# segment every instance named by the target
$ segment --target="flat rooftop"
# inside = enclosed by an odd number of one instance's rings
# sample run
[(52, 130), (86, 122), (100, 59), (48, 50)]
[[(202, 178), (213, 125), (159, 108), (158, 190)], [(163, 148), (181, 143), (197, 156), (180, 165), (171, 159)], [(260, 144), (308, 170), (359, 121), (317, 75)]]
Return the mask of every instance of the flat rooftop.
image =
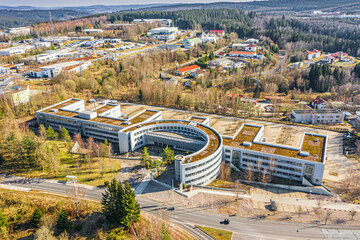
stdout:
[[(273, 144), (263, 143), (253, 140), (259, 132), (261, 127), (247, 125), (243, 125), (241, 129), (232, 139), (227, 137), (223, 137), (223, 144), (226, 146), (254, 151), (282, 156), (317, 162), (322, 162), (323, 154), (325, 150), (324, 148), (325, 144), (325, 136), (318, 135), (307, 133), (304, 134), (301, 144), (297, 150), (295, 147), (288, 147), (283, 145), (277, 144)], [(301, 152), (307, 152), (310, 154), (307, 156), (301, 155)], [(252, 143), (249, 145), (243, 143), (246, 142)]]
[[(193, 127), (195, 127), (205, 132), (207, 135), (209, 139), (209, 143), (206, 148), (199, 152), (198, 152), (194, 155), (189, 156), (185, 156), (185, 161), (188, 162), (193, 162), (204, 158), (211, 155), (213, 153), (217, 150), (220, 145), (221, 140), (219, 136), (211, 128), (201, 124), (197, 124)], [(142, 124), (141, 123), (141, 127), (146, 126), (158, 124), (171, 124), (171, 123), (188, 125), (191, 124), (191, 121), (185, 120), (157, 120), (146, 123)], [(127, 128), (123, 130), (125, 132), (133, 131), (140, 127), (139, 125), (138, 125)]]
[[(195, 126), (205, 132), (208, 136), (210, 140), (207, 148), (193, 156), (191, 161), (195, 161), (210, 155), (216, 150), (221, 141), (218, 132), (226, 130), (226, 126), (230, 127), (230, 132), (236, 132), (232, 137), (226, 136), (222, 136), (224, 146), (229, 146), (234, 148), (245, 149), (258, 152), (271, 154), (316, 162), (322, 162), (324, 156), (326, 144), (326, 136), (318, 134), (306, 133), (302, 131), (293, 131), (298, 133), (295, 138), (296, 142), (283, 145), (276, 143), (262, 143), (260, 137), (260, 129), (265, 128), (264, 133), (267, 138), (273, 137), (275, 138), (280, 130), (271, 129), (267, 129), (262, 126), (258, 125), (243, 124), (238, 121), (210, 116), (202, 117), (187, 115), (181, 112), (176, 111), (164, 110), (162, 116), (171, 120), (157, 120), (143, 123), (163, 109), (158, 108), (148, 109), (141, 105), (135, 105), (121, 104), (121, 112), (126, 114), (126, 116), (133, 116), (122, 119), (118, 118), (101, 117), (99, 115), (120, 105), (112, 104), (99, 105), (97, 102), (96, 106), (97, 116), (91, 120), (81, 119), (85, 121), (96, 122), (117, 127), (125, 132), (133, 131), (139, 128), (139, 123), (142, 126), (164, 123), (173, 123), (189, 125), (191, 123), (203, 123), (206, 118), (210, 118), (211, 127), (201, 124), (196, 124)], [(45, 113), (78, 119), (79, 107), (73, 109), (67, 106), (82, 100), (76, 99), (70, 99), (59, 104), (51, 106), (40, 111)], [(85, 103), (85, 110), (94, 110), (93, 103)], [(267, 131), (275, 131), (270, 134), (266, 135)]]
[(303, 110), (292, 110), (297, 114), (337, 114), (341, 113), (341, 111), (337, 109), (305, 109)]

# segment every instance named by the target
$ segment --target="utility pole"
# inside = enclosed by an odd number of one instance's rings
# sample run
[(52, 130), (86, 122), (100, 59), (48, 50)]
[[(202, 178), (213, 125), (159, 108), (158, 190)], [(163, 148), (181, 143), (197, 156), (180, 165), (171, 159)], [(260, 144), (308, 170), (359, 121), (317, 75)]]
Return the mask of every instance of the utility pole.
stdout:
[(53, 36), (53, 25), (52, 20), (51, 11), (49, 11), (49, 16), (50, 24), (51, 32), (51, 36)]
[(172, 178), (172, 197), (174, 203), (174, 181)]

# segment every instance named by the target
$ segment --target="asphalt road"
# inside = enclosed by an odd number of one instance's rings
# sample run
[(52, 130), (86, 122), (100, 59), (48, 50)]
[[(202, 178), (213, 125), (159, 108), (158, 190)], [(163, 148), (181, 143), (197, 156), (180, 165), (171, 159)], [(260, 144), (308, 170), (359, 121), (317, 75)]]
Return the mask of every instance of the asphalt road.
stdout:
[[(202, 225), (214, 228), (228, 230), (233, 232), (242, 239), (325, 239), (320, 229), (315, 226), (284, 224), (275, 222), (260, 220), (237, 217), (228, 217), (227, 215), (212, 213), (200, 208), (192, 208), (180, 206), (175, 206), (175, 211), (169, 211), (172, 221), (184, 227), (194, 235), (200, 238), (205, 239), (198, 230), (194, 229), (192, 225)], [(50, 180), (38, 179), (31, 179), (12, 176), (4, 176), (2, 184), (29, 188), (54, 194), (67, 195), (71, 192), (71, 186), (64, 183)], [(141, 197), (136, 197), (141, 206), (141, 210), (157, 214), (159, 208), (170, 207), (171, 205), (167, 206), (160, 202)], [(84, 192), (87, 199), (100, 201), (103, 189), (95, 188), (93, 189), (81, 188)], [(230, 224), (226, 225), (220, 224), (226, 218), (230, 218)]]
[(0, 81), (0, 94), (2, 94), (4, 89), (13, 81), (14, 77), (15, 76), (11, 76), (7, 78), (3, 81)]

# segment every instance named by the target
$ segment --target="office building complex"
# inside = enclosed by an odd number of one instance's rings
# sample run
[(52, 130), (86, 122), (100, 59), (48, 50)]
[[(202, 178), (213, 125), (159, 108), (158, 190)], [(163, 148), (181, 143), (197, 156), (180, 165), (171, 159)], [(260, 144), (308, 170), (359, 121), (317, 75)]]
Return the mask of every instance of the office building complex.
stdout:
[(321, 184), (326, 156), (327, 137), (322, 135), (304, 133), (300, 146), (296, 147), (283, 146), (277, 144), (263, 143), (264, 126), (245, 124), (231, 137), (222, 135), (216, 130), (209, 126), (209, 119), (204, 117), (192, 116), (185, 120), (162, 119), (162, 112), (148, 109), (130, 118), (121, 113), (121, 106), (112, 101), (106, 100), (100, 103), (86, 103), (82, 100), (76, 99), (69, 99), (57, 104), (47, 107), (36, 112), (38, 123), (57, 129), (61, 126), (66, 128), (70, 133), (80, 133), (85, 137), (91, 137), (101, 140), (107, 140), (116, 144), (120, 153), (132, 152), (147, 145), (169, 146), (186, 154), (175, 156), (175, 177), (179, 182), (188, 185), (206, 185), (218, 176), (222, 161), (239, 170), (260, 172), (270, 176), (276, 176), (301, 181), (305, 179), (309, 182), (317, 185)]
[(147, 34), (147, 36), (153, 39), (159, 40), (162, 41), (170, 41), (175, 39), (177, 35), (178, 29), (177, 27), (158, 27), (160, 28), (155, 28), (150, 30)]

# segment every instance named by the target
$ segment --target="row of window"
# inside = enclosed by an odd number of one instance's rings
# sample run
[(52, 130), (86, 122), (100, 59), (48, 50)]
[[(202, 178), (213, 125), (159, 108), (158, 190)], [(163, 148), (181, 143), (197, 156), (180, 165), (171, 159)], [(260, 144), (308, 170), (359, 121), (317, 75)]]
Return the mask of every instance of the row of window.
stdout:
[[(186, 181), (185, 180), (185, 184), (187, 184), (187, 185), (191, 183), (195, 182), (201, 179), (205, 179), (205, 180), (199, 183), (198, 184), (198, 185), (202, 185), (206, 183), (207, 182), (208, 182), (213, 179), (219, 174), (220, 168), (219, 169), (219, 170), (214, 173), (213, 172), (213, 171), (210, 172), (202, 176), (195, 179), (190, 180)], [(206, 179), (204, 178), (206, 177), (210, 175), (211, 175), (212, 172), (213, 174), (210, 178)]]
[[(289, 177), (298, 178), (300, 179), (301, 177), (300, 175), (292, 173), (289, 173), (277, 170), (273, 170), (275, 171), (272, 171), (272, 174), (276, 175), (280, 175)], [(251, 166), (251, 164), (244, 164), (246, 163), (242, 164), (243, 168), (248, 169), (252, 169), (254, 171), (259, 171), (264, 172), (265, 170), (268, 171), (270, 170), (267, 168), (260, 168), (260, 169), (256, 167)]]
[(207, 161), (200, 164), (185, 168), (185, 171), (189, 171), (193, 169), (201, 167), (208, 164), (209, 162), (213, 161), (213, 160), (218, 158), (220, 154), (222, 154), (221, 150), (216, 156)]
[[(188, 174), (185, 175), (186, 178), (189, 177), (200, 174), (201, 173), (208, 170), (214, 166), (214, 165), (218, 164), (218, 161), (215, 161), (215, 162), (206, 168), (199, 171)], [(217, 157), (213, 158), (216, 160), (217, 160)]]
[(134, 136), (136, 136), (140, 134), (144, 133), (148, 131), (165, 130), (178, 130), (183, 132), (196, 133), (196, 135), (199, 135), (199, 133), (202, 137), (207, 138), (201, 132), (197, 131), (194, 129), (189, 128), (185, 127), (169, 126), (160, 126), (158, 127), (153, 127), (149, 129), (139, 131), (134, 133)]
[(298, 169), (294, 168), (281, 165), (277, 165), (275, 162), (272, 166), (267, 162), (259, 162), (255, 160), (244, 158), (241, 160), (244, 162), (248, 162), (252, 163), (256, 165), (261, 164), (263, 166), (270, 166), (270, 167), (275, 168), (284, 169), (284, 170), (300, 172), (301, 174), (301, 169)]

